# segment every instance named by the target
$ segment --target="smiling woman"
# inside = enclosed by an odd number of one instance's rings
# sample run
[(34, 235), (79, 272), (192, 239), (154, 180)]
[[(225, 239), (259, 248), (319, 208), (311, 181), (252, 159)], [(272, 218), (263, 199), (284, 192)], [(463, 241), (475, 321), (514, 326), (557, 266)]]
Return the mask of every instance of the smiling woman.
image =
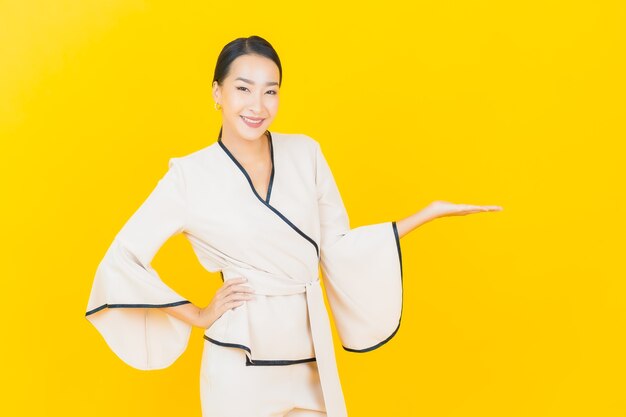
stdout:
[[(335, 180), (318, 142), (305, 134), (269, 132), (268, 128), (277, 114), (282, 71), (276, 51), (261, 37), (238, 38), (226, 45), (218, 58), (213, 85), (213, 97), (224, 122), (215, 142), (193, 153), (170, 159), (169, 168), (146, 200), (118, 233), (97, 269), (86, 315), (120, 359), (139, 369), (159, 369), (171, 365), (186, 349), (192, 326), (205, 328), (200, 380), (203, 417), (256, 416), (316, 416), (345, 417), (347, 413), (335, 359), (331, 327), (318, 272), (321, 265), (324, 287), (343, 348), (350, 352), (368, 352), (383, 346), (399, 331), (403, 299), (400, 237), (427, 221), (443, 216), (497, 210), (498, 206), (474, 206), (437, 202), (408, 218), (352, 228)], [(164, 242), (177, 233), (185, 234), (203, 267), (212, 272), (220, 271), (224, 282), (208, 306), (201, 309), (164, 284), (150, 262)]]
[(278, 110), (279, 98), (279, 89), (282, 82), (282, 67), (277, 54), (271, 46), (260, 38), (254, 36), (242, 41), (236, 40), (225, 46), (218, 59), (215, 70), (213, 84), (213, 97), (217, 106), (221, 108), (223, 124), (218, 137), (223, 137), (227, 145), (236, 141), (230, 138), (237, 138), (252, 142), (256, 147), (240, 150), (248, 154), (258, 154), (258, 139), (273, 121)]

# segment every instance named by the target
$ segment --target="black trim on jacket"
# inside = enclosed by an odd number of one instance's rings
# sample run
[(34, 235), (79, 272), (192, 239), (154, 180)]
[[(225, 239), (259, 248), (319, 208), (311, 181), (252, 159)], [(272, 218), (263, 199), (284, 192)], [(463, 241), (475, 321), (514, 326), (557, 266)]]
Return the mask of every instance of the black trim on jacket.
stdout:
[[(246, 366), (278, 366), (291, 365), (301, 363), (316, 361), (315, 357), (311, 358), (294, 360), (257, 360), (255, 359), (251, 360), (246, 354)], [(251, 356), (251, 349), (244, 345), (231, 343), (221, 342), (204, 335), (203, 338), (212, 343), (219, 346), (237, 348), (247, 351)]]
[(105, 304), (99, 307), (93, 309), (85, 313), (85, 316), (88, 316), (101, 310), (105, 308), (156, 308), (169, 307), (181, 305), (186, 304), (191, 302), (187, 300), (163, 304)]
[(266, 199), (263, 199), (257, 192), (249, 175), (245, 169), (223, 143), (220, 137), (217, 142), (221, 148), (235, 164), (243, 174), (247, 180), (255, 196), (266, 206), (276, 214), (299, 234), (307, 240), (315, 247), (318, 258), (318, 260), (320, 255), (318, 246), (314, 239), (306, 234), (294, 224), (278, 210), (269, 203), (269, 200), (274, 178), (274, 149), (272, 136), (270, 131), (267, 130), (272, 162), (272, 171)]
[[(398, 325), (391, 335), (384, 340), (370, 347), (362, 349), (354, 349), (343, 346), (344, 350), (351, 352), (358, 353), (363, 353), (371, 351), (380, 347), (385, 344), (395, 336), (399, 329), (402, 317), (403, 304), (403, 300), (401, 300), (401, 312), (399, 321)], [(392, 224), (393, 231), (397, 249), (399, 262), (400, 262), (401, 278), (401, 282), (403, 287), (403, 274), (402, 257), (400, 243), (400, 239), (397, 228), (396, 221), (393, 221)]]

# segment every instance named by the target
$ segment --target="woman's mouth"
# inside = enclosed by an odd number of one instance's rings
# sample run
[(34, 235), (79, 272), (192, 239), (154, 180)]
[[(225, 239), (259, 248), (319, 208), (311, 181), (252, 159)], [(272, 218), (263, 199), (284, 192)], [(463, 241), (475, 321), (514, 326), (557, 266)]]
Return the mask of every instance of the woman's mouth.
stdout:
[(265, 119), (251, 119), (244, 116), (240, 116), (246, 125), (253, 128), (257, 128), (260, 127)]

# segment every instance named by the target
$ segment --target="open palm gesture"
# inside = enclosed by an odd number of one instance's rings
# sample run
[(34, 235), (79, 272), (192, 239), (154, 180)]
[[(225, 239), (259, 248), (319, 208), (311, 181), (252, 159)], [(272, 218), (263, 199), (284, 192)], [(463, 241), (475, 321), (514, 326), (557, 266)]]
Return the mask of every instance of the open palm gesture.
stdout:
[(458, 216), (482, 212), (499, 211), (503, 210), (501, 206), (493, 205), (481, 205), (459, 204), (438, 200), (433, 202), (424, 209), (432, 218), (436, 218), (450, 216)]

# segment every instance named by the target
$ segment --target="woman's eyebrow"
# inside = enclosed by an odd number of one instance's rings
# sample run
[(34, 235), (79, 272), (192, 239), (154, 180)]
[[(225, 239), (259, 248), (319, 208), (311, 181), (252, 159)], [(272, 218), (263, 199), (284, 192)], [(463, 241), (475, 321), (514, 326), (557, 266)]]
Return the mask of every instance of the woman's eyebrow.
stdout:
[[(234, 80), (240, 80), (253, 85), (256, 84), (252, 81), (241, 77), (238, 77)], [(274, 85), (278, 85), (278, 82), (268, 82), (264, 85), (269, 86)]]

